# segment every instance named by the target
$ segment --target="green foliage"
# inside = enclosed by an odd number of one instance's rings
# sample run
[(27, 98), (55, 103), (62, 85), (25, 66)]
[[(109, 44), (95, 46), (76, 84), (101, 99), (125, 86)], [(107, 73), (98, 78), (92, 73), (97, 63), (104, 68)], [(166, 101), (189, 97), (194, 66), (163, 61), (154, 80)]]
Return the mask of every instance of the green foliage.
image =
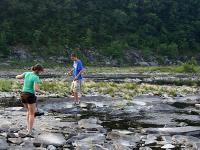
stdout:
[(133, 1), (125, 0), (118, 1), (114, 0), (89, 0), (85, 1), (79, 0), (44, 0), (40, 1), (32, 0), (27, 1), (25, 0), (0, 0), (0, 20), (0, 51), (4, 55), (8, 55), (8, 47), (17, 44), (22, 44), (30, 46), (36, 52), (45, 56), (52, 55), (63, 54), (63, 49), (65, 45), (69, 45), (70, 48), (78, 47), (82, 49), (86, 49), (91, 47), (95, 47), (99, 49), (104, 49), (103, 54), (118, 58), (123, 56), (123, 51), (129, 46), (144, 50), (148, 50), (148, 55), (152, 54), (151, 52), (161, 55), (166, 55), (171, 57), (175, 57), (181, 53), (194, 55), (200, 51), (200, 45), (199, 47), (200, 37), (199, 35), (200, 31), (199, 11), (200, 5), (200, 0), (167, 0), (137, 0)]
[(182, 72), (194, 73), (198, 71), (196, 70), (197, 62), (193, 57), (191, 60), (187, 62), (182, 64)]
[(119, 58), (123, 56), (123, 50), (127, 49), (128, 48), (128, 44), (123, 42), (117, 41), (113, 41), (106, 49), (105, 51), (104, 49), (104, 52), (107, 56), (111, 56), (113, 58)]
[(43, 84), (39, 85), (42, 87), (40, 87), (41, 89), (49, 92), (58, 93), (58, 92), (63, 94), (64, 95), (67, 91), (68, 93), (70, 85), (69, 82), (61, 81), (55, 81), (57, 82), (51, 81), (45, 81), (41, 83)]
[(4, 32), (0, 32), (0, 55), (1, 53), (5, 56), (9, 54), (9, 50), (7, 44), (6, 37)]
[(178, 54), (178, 45), (175, 43), (168, 44), (164, 43), (165, 44), (160, 44), (159, 53), (164, 56), (169, 56), (173, 58), (177, 56)]
[(8, 92), (12, 90), (12, 81), (8, 80), (0, 80), (0, 91), (7, 92)]

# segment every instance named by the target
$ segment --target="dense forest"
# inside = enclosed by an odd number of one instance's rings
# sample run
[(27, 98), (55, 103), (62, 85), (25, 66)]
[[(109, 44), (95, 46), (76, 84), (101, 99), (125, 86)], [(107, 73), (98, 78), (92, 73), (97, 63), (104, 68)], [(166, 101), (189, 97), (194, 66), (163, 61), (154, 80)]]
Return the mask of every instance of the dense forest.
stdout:
[(69, 48), (75, 50), (94, 50), (103, 55), (118, 58), (122, 57), (124, 53), (127, 49), (138, 49), (148, 56), (153, 54), (159, 56), (166, 56), (175, 58), (180, 55), (195, 55), (200, 52), (200, 0), (27, 0), (0, 0), (0, 53), (4, 56), (9, 55), (11, 46), (20, 45), (25, 45), (29, 47), (31, 52), (35, 54), (40, 54), (46, 56), (63, 54), (64, 49)]

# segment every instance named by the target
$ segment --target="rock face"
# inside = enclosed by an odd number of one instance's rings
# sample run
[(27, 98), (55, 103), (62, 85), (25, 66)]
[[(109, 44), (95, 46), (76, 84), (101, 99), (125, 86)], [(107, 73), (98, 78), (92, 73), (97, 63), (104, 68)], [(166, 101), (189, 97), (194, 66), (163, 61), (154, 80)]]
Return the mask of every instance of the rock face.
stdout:
[(11, 53), (11, 58), (20, 59), (27, 59), (31, 57), (30, 53), (28, 52), (27, 48), (19, 46), (16, 46), (12, 48)]

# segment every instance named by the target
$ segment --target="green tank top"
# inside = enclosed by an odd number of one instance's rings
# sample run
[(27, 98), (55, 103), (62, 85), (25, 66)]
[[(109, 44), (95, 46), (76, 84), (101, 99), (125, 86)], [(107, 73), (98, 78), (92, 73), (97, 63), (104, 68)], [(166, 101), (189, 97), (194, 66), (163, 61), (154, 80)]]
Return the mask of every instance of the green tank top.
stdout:
[(25, 72), (24, 74), (23, 72), (24, 83), (23, 88), (23, 92), (28, 92), (34, 94), (35, 94), (34, 85), (34, 83), (40, 83), (40, 80), (38, 75), (32, 72)]

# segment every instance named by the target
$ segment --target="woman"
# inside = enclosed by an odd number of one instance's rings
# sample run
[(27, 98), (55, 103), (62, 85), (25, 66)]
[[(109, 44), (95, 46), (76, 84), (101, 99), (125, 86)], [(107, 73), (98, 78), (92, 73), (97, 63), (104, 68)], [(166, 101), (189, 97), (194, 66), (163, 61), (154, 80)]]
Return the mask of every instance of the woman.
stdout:
[(20, 75), (18, 75), (17, 74), (16, 79), (24, 79), (23, 90), (23, 92), (21, 94), (21, 100), (23, 104), (27, 111), (26, 117), (27, 123), (27, 127), (28, 135), (31, 135), (32, 133), (33, 124), (35, 115), (36, 105), (36, 99), (35, 92), (39, 92), (44, 94), (45, 92), (40, 90), (39, 87), (40, 80), (38, 75), (42, 72), (43, 72), (43, 67), (40, 65), (38, 64), (32, 67), (32, 72), (26, 72)]

